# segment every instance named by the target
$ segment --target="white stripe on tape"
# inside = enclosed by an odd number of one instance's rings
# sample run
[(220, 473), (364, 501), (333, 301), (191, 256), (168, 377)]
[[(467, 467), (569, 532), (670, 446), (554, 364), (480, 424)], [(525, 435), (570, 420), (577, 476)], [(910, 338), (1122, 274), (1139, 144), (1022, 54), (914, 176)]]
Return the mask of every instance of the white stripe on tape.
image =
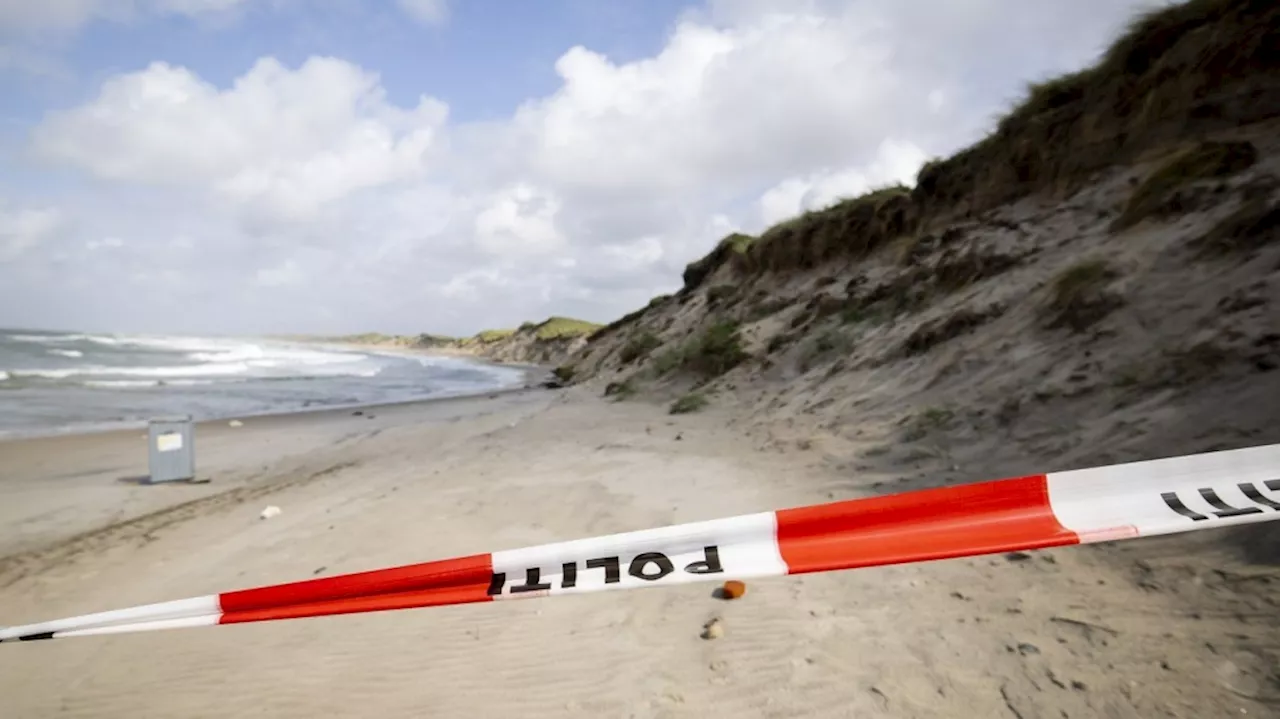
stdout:
[(710, 579), (709, 575), (742, 578), (785, 575), (788, 570), (779, 552), (776, 537), (776, 517), (773, 511), (703, 522), (632, 532), (492, 553), (493, 572), (501, 577), (501, 590), (494, 598), (520, 598), (683, 583)]
[(1280, 507), (1280, 445), (1265, 446), (1046, 474), (1051, 507), (1060, 524), (1079, 535), (1081, 542), (1105, 541), (1133, 536), (1148, 536), (1275, 519)]
[(79, 616), (22, 626), (0, 628), (0, 640), (16, 639), (20, 637), (51, 632), (58, 633), (100, 626), (149, 620), (164, 620), (220, 613), (219, 597), (215, 594), (201, 597), (189, 598)]
[(218, 625), (220, 614), (198, 616), (164, 620), (118, 624), (81, 629), (64, 631), (54, 633), (54, 638), (116, 634), (121, 633), (200, 627)]

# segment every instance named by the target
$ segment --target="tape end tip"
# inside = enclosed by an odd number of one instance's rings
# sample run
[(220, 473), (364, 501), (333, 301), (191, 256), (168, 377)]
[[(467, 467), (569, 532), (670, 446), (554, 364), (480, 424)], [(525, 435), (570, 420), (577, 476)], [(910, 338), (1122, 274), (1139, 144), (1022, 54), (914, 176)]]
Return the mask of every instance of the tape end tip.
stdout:
[(18, 641), (33, 641), (46, 640), (54, 638), (54, 632), (50, 631), (48, 632), (44, 632), (26, 635), (18, 637)]

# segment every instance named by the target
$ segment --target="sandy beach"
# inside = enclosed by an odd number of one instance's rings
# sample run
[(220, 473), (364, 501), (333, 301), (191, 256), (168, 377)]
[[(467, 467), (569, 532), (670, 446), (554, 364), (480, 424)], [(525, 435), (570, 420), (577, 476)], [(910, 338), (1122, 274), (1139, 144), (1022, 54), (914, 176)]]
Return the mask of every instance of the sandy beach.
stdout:
[[(1274, 716), (1280, 691), (1267, 657), (1276, 648), (1274, 570), (1249, 564), (1238, 552), (1240, 532), (1208, 531), (1193, 536), (749, 582), (746, 598), (730, 603), (715, 600), (708, 585), (15, 645), (0, 650), (0, 688), (4, 717), (313, 717), (529, 716), (1008, 717), (1189, 717)], [(0, 443), (0, 554), (0, 605), (5, 623), (14, 624), (224, 590), (873, 494), (893, 473), (889, 464), (835, 472), (818, 452), (764, 445), (717, 410), (675, 418), (653, 403), (610, 403), (586, 386), (562, 391), (530, 390), (476, 398), (247, 420), (241, 428), (210, 422), (196, 434), (202, 485), (146, 486), (133, 479), (145, 474), (145, 444), (137, 431)], [(726, 635), (712, 642), (698, 636), (711, 617), (722, 618)], [(269, 504), (284, 511), (269, 521), (257, 516)]]

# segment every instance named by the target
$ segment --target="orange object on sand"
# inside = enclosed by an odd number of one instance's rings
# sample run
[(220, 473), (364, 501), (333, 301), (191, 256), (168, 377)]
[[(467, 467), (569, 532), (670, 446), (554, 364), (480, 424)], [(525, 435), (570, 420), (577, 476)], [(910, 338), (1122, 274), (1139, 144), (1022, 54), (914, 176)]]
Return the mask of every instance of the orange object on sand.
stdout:
[(722, 589), (722, 594), (725, 599), (736, 599), (741, 597), (745, 594), (746, 588), (743, 582), (735, 580), (731, 580), (724, 583)]

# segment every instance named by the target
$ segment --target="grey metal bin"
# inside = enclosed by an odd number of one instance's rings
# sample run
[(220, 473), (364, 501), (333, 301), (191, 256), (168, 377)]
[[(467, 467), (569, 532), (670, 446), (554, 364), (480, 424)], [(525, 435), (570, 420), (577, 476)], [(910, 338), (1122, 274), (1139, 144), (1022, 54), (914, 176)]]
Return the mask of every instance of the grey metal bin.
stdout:
[(188, 416), (153, 417), (149, 423), (149, 482), (153, 483), (194, 479), (194, 432), (192, 418)]

